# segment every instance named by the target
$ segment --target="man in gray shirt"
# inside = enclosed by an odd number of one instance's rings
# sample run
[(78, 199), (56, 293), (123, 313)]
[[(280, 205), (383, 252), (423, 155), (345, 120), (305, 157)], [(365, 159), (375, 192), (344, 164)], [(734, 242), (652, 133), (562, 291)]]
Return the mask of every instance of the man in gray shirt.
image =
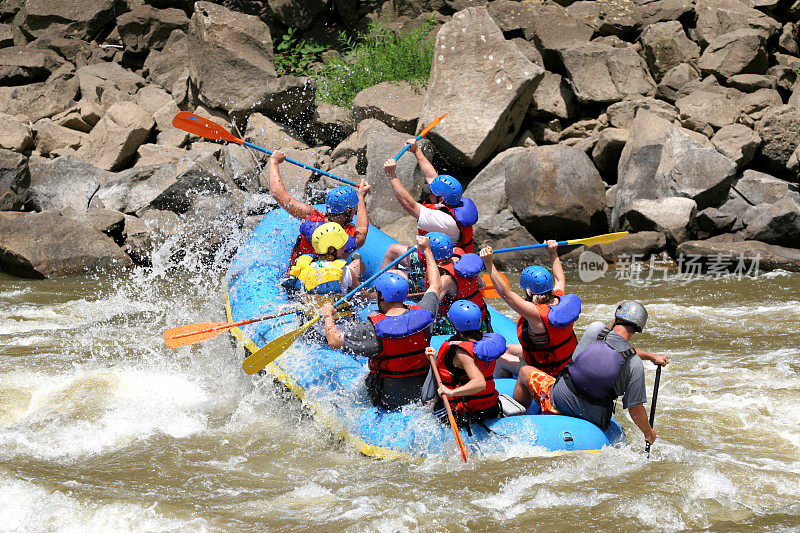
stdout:
[[(623, 408), (628, 409), (631, 418), (651, 445), (657, 435), (649, 423), (644, 406), (646, 400), (644, 368), (640, 357), (654, 356), (646, 352), (640, 353), (631, 346), (629, 341), (633, 334), (642, 330), (647, 318), (647, 310), (637, 302), (624, 302), (616, 309), (614, 321), (610, 330), (601, 322), (594, 322), (588, 327), (574, 353), (572, 363), (554, 382), (546, 379), (539, 370), (527, 366), (522, 369), (514, 397), (521, 403), (529, 405), (534, 398), (546, 414), (561, 414), (585, 419), (604, 429), (608, 428), (615, 397), (623, 396)], [(659, 361), (667, 362), (665, 357), (659, 356)]]

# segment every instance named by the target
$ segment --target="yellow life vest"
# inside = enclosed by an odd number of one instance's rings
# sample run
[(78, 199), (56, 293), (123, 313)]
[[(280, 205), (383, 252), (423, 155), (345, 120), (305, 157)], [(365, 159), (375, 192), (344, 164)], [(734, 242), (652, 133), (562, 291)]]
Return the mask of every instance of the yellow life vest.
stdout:
[(296, 278), (299, 283), (296, 284), (299, 291), (301, 285), (306, 291), (320, 294), (341, 292), (341, 282), (346, 261), (341, 259), (329, 262), (315, 260), (311, 255), (301, 255), (295, 262), (289, 271), (289, 276)]

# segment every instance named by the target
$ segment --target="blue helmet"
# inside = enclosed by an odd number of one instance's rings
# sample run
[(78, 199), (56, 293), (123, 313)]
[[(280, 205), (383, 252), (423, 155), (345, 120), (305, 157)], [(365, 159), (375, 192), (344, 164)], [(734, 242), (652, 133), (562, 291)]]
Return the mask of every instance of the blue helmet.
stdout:
[(544, 267), (535, 265), (526, 267), (521, 273), (520, 282), (520, 286), (535, 295), (543, 294), (553, 290), (553, 278), (551, 273)]
[(383, 300), (390, 302), (404, 302), (408, 294), (409, 286), (407, 279), (400, 275), (394, 272), (385, 272), (378, 277), (375, 283), (375, 289), (380, 293)]
[(482, 313), (480, 307), (472, 301), (466, 300), (457, 300), (451, 306), (448, 312), (448, 317), (457, 331), (470, 331), (480, 329), (482, 320)]
[(432, 253), (436, 261), (441, 261), (450, 259), (453, 254), (453, 243), (451, 238), (445, 234), (440, 232), (430, 232), (425, 235), (430, 241)]
[(358, 205), (358, 197), (356, 192), (352, 187), (346, 186), (339, 186), (328, 192), (325, 198), (325, 202), (328, 214), (339, 215), (346, 213), (347, 209), (354, 208)]
[(437, 176), (430, 184), (430, 189), (433, 194), (443, 197), (443, 203), (451, 206), (458, 205), (461, 200), (463, 192), (463, 188), (459, 181), (452, 176), (443, 174)]

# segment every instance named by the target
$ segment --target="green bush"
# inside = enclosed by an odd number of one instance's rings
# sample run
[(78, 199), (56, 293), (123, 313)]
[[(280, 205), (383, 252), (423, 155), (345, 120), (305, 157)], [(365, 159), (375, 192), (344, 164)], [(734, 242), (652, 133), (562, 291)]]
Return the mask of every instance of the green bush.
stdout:
[(278, 75), (285, 75), (306, 76), (310, 74), (312, 65), (326, 48), (316, 42), (299, 38), (296, 34), (296, 28), (290, 27), (275, 48), (274, 65)]
[(429, 78), (434, 48), (434, 40), (428, 35), (435, 24), (432, 19), (421, 26), (408, 32), (397, 34), (381, 22), (373, 22), (366, 33), (356, 39), (351, 39), (342, 34), (339, 42), (343, 55), (334, 58), (316, 72), (319, 81), (317, 95), (320, 100), (349, 108), (358, 92), (364, 89), (386, 81), (405, 80), (415, 84), (426, 84)]

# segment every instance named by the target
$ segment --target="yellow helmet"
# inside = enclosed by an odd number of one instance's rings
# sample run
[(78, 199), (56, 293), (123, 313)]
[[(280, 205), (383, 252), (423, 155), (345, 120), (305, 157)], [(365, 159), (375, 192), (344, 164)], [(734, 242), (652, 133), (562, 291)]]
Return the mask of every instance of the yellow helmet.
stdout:
[(312, 234), (311, 243), (315, 250), (319, 254), (326, 254), (331, 246), (338, 251), (347, 243), (349, 236), (345, 231), (340, 224), (333, 222), (328, 222), (318, 227)]

